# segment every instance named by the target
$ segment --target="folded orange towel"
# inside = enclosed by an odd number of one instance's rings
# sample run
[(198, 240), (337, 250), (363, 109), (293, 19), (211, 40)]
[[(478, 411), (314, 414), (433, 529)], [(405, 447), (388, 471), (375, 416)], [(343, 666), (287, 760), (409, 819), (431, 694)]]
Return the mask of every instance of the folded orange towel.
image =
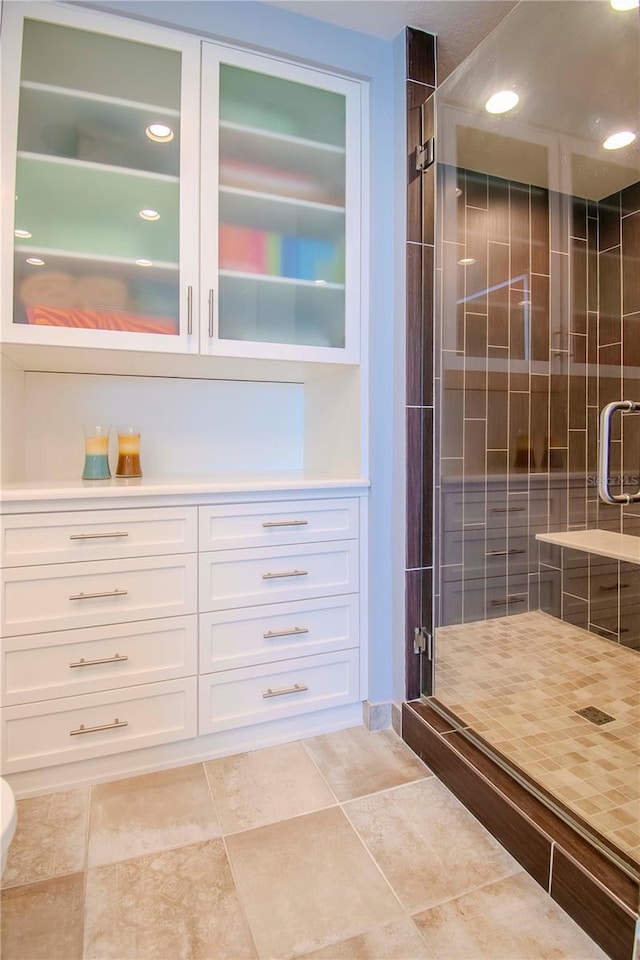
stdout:
[(46, 305), (36, 305), (26, 309), (28, 324), (76, 328), (174, 335), (178, 334), (178, 318), (155, 317), (127, 312), (110, 312), (94, 310), (81, 310), (73, 309), (65, 310), (52, 308)]

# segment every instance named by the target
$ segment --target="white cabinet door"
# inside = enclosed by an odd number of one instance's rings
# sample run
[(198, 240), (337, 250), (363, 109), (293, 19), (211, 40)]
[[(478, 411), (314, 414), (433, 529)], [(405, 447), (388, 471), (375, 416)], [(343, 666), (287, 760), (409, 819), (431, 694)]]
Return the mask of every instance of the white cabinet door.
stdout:
[(60, 564), (11, 568), (1, 573), (2, 627), (4, 636), (20, 635), (63, 629), (96, 626), (195, 613), (197, 609), (197, 558), (195, 554), (141, 559), (92, 561), (84, 563)]
[(359, 558), (357, 541), (336, 541), (334, 542), (265, 548), (208, 552), (200, 555), (199, 591), (200, 611), (221, 610), (270, 603), (281, 603), (315, 597), (332, 596), (357, 592), (359, 587)]
[(199, 508), (199, 545), (201, 551), (208, 550), (271, 546), (276, 545), (349, 539), (358, 537), (359, 519), (359, 502), (355, 499), (338, 500), (291, 500), (279, 502), (228, 504)]
[(13, 707), (5, 707), (2, 711), (2, 773), (11, 773), (117, 753), (194, 737), (197, 733), (197, 682), (195, 676), (181, 679)]
[(201, 352), (239, 356), (359, 363), (362, 172), (362, 87), (359, 83), (266, 57), (203, 43), (202, 107), (201, 314), (208, 321), (201, 326)]
[(2, 236), (14, 249), (2, 251), (3, 339), (8, 342), (178, 352), (197, 352), (198, 206), (199, 41), (189, 35), (86, 11), (38, 3), (4, 5), (2, 28), (2, 65), (3, 131), (2, 180), (7, 197), (16, 195), (15, 206), (4, 204)]
[(341, 652), (300, 658), (278, 663), (225, 671), (200, 677), (199, 686), (199, 731), (201, 735), (339, 706), (359, 700), (358, 650), (346, 650)]
[(8, 515), (0, 518), (1, 545), (0, 552), (2, 566), (7, 567), (53, 563), (122, 558), (193, 552), (197, 551), (197, 507), (181, 508), (151, 508), (120, 510), (81, 511), (64, 513)]

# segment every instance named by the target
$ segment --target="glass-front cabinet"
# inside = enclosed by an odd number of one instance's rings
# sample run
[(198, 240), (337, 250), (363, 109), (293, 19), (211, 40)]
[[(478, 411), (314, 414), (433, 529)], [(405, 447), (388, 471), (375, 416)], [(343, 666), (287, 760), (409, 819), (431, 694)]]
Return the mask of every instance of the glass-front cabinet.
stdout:
[[(207, 42), (174, 31), (85, 11), (9, 3), (3, 25), (3, 184), (15, 184), (15, 205), (8, 194), (3, 223), (3, 340), (10, 342), (358, 363), (361, 308), (362, 136), (362, 85), (324, 72)], [(13, 128), (17, 150), (8, 148)]]
[[(311, 348), (328, 359), (338, 352), (357, 358), (359, 317), (360, 147), (360, 89), (359, 84), (271, 59), (205, 44), (203, 75), (203, 227), (202, 260), (203, 294), (218, 353), (287, 356), (286, 347)], [(206, 175), (217, 167), (218, 181)]]
[(167, 46), (167, 32), (145, 31), (145, 42), (74, 26), (77, 15), (55, 10), (55, 20), (25, 17), (7, 8), (18, 44), (2, 43), (7, 58), (20, 57), (14, 65), (19, 82), (16, 123), (15, 208), (12, 223), (4, 223), (5, 240), (13, 234), (12, 309), (5, 312), (5, 339), (25, 342), (180, 351), (190, 350), (189, 290), (197, 283), (197, 241), (188, 225), (197, 204), (197, 164), (190, 160), (187, 145), (197, 127), (197, 111), (182, 100), (187, 89), (198, 90), (197, 43), (188, 37), (185, 46)]

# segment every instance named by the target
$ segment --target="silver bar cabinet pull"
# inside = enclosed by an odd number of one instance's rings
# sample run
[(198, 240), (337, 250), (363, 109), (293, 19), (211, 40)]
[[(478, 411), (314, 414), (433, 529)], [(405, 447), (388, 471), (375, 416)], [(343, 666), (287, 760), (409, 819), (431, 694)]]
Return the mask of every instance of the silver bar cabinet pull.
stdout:
[(610, 487), (610, 461), (611, 427), (612, 419), (615, 412), (619, 411), (623, 413), (635, 413), (640, 412), (640, 404), (629, 400), (610, 403), (604, 406), (600, 415), (600, 425), (598, 451), (598, 492), (600, 499), (604, 502), (612, 504), (628, 504), (640, 500), (640, 489), (634, 494), (623, 493), (619, 494), (612, 494)]
[(69, 540), (84, 540), (110, 538), (119, 538), (128, 537), (129, 533), (125, 531), (112, 531), (108, 532), (86, 533), (70, 535)]
[(76, 662), (71, 662), (69, 665), (70, 668), (76, 668), (113, 663), (122, 663), (128, 660), (128, 655), (119, 655), (117, 652), (113, 657), (89, 660), (82, 658)]
[(307, 685), (295, 683), (292, 687), (284, 688), (277, 690), (273, 690), (269, 687), (262, 695), (264, 699), (272, 698), (294, 693), (306, 691), (309, 689)]
[(193, 326), (193, 289), (192, 285), (188, 285), (187, 290), (187, 334), (192, 336)]
[(270, 639), (305, 634), (309, 633), (309, 628), (294, 627), (294, 628), (275, 631), (268, 631), (262, 635), (264, 639)]
[(80, 735), (128, 726), (128, 721), (120, 721), (117, 717), (112, 723), (111, 723), (89, 727), (85, 727), (82, 723), (79, 728), (74, 730), (69, 731), (70, 736)]
[(507, 550), (500, 550), (490, 551), (486, 552), (485, 556), (488, 557), (513, 556), (514, 555), (524, 554), (526, 551), (523, 549), (512, 548)]
[(308, 571), (304, 570), (294, 570), (292, 571), (288, 571), (277, 573), (271, 573), (269, 572), (262, 575), (262, 579), (265, 580), (292, 577), (298, 577), (308, 575)]
[(308, 521), (303, 519), (297, 519), (293, 520), (271, 521), (264, 521), (262, 524), (263, 528), (283, 527), (296, 526), (308, 525)]
[(128, 589), (114, 589), (116, 590), (102, 592), (88, 593), (82, 592), (78, 594), (69, 596), (68, 600), (80, 600), (89, 599), (104, 598), (128, 595)]
[(211, 339), (214, 335), (214, 290), (209, 288), (208, 303), (208, 334)]
[(498, 606), (522, 603), (524, 602), (524, 597), (510, 596), (504, 600), (494, 599), (491, 600), (491, 606)]

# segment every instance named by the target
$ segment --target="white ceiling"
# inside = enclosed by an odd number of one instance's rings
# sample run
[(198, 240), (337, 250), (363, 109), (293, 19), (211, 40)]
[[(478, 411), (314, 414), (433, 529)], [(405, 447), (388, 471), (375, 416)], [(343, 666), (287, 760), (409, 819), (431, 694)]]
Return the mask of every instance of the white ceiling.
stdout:
[[(637, 11), (617, 12), (604, 0), (425, 0), (265, 0), (275, 6), (388, 40), (397, 36), (407, 24), (438, 35), (438, 82), (443, 83), (438, 96), (441, 119), (447, 111), (447, 121), (441, 128), (451, 135), (439, 137), (438, 159), (458, 165), (599, 199), (640, 178), (640, 23)], [(490, 93), (506, 87), (517, 89), (522, 99), (517, 108), (503, 117), (489, 118), (483, 106)], [(633, 146), (611, 153), (602, 150), (603, 137), (617, 129), (637, 129), (639, 136)]]
[(437, 35), (439, 76), (441, 82), (509, 12), (516, 4), (516, 0), (266, 0), (272, 5), (387, 40), (394, 38), (407, 26), (412, 26)]

